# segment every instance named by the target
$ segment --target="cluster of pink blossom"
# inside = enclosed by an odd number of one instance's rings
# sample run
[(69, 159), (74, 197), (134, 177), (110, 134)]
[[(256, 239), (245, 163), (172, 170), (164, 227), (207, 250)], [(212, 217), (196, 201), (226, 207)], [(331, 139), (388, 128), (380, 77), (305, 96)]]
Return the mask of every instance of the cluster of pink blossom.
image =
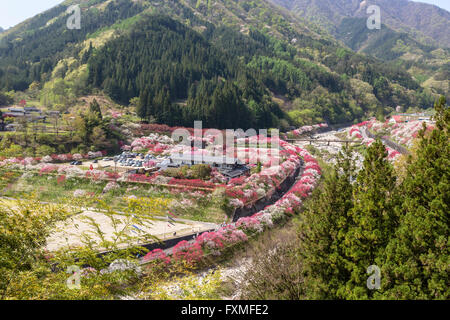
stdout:
[(224, 248), (225, 244), (224, 245), (224, 240), (221, 233), (217, 232), (206, 232), (202, 234), (197, 238), (197, 243), (201, 246), (205, 253), (210, 252), (214, 255), (220, 255), (221, 250)]
[(72, 178), (76, 177), (83, 178), (89, 178), (95, 180), (116, 180), (119, 178), (119, 174), (105, 171), (97, 170), (92, 170), (84, 171), (78, 167), (66, 165), (60, 165), (45, 163), (45, 164), (41, 163), (34, 166), (29, 167), (29, 169), (39, 170), (39, 175), (53, 173), (57, 173), (63, 175), (67, 178)]
[(152, 160), (150, 160), (143, 163), (143, 165), (144, 167), (151, 168), (155, 167), (157, 164), (157, 162)]
[(21, 166), (21, 162), (22, 160), (18, 158), (7, 158), (9, 159), (5, 159), (1, 161), (0, 162), (0, 167), (6, 166), (15, 167), (19, 167)]
[(204, 142), (208, 143), (212, 143), (214, 141), (215, 137), (216, 136), (210, 135), (206, 136), (198, 137), (194, 135), (191, 135), (187, 137), (188, 139), (188, 141), (196, 143), (200, 145)]
[(198, 261), (202, 258), (204, 254), (201, 246), (198, 242), (190, 243), (188, 241), (184, 240), (180, 242), (173, 248), (173, 253), (172, 255), (174, 260), (177, 261), (183, 260), (188, 262), (190, 263), (194, 263)]
[(265, 168), (258, 174), (254, 174), (249, 177), (244, 179), (235, 180), (227, 187), (226, 194), (231, 199), (230, 204), (235, 207), (241, 207), (250, 205), (259, 199), (265, 197), (265, 196), (270, 198), (275, 191), (285, 179), (295, 173), (296, 169), (300, 167), (301, 161), (297, 153), (297, 156), (292, 155), (279, 165)]
[(43, 157), (43, 158), (39, 160), (43, 163), (49, 163), (68, 162), (74, 160), (90, 159), (99, 158), (106, 155), (106, 151), (98, 151), (96, 152), (87, 152), (89, 153), (85, 155), (77, 154), (59, 154), (47, 155)]
[(41, 161), (43, 163), (50, 163), (54, 161), (52, 157), (48, 155), (47, 155), (43, 157)]
[(160, 143), (154, 139), (150, 137), (142, 137), (134, 140), (131, 145), (131, 149), (134, 151), (140, 151), (146, 149), (153, 151), (153, 149)]
[(291, 189), (288, 193), (287, 193), (279, 200), (275, 203), (274, 207), (281, 207), (287, 210), (288, 213), (292, 213), (294, 208), (301, 205), (301, 201), (310, 195), (312, 191), (316, 186), (317, 182), (321, 175), (321, 170), (316, 160), (312, 156), (308, 154), (304, 154), (305, 168), (300, 179)]
[(357, 125), (352, 126), (348, 133), (349, 137), (352, 138), (362, 139), (363, 138), (360, 129), (361, 126), (359, 124)]
[(154, 261), (163, 262), (164, 264), (168, 264), (170, 263), (170, 259), (162, 249), (155, 249), (150, 252), (144, 257), (144, 261), (148, 262), (150, 261)]
[(165, 135), (155, 134), (157, 133), (152, 133), (147, 136), (145, 136), (134, 139), (131, 145), (122, 145), (122, 150), (132, 150), (138, 152), (146, 149), (153, 153), (161, 153), (172, 147), (174, 142), (171, 138)]
[(143, 151), (141, 150), (147, 149), (152, 152), (157, 153), (159, 153), (169, 148), (169, 145), (165, 144), (162, 144), (153, 137), (141, 137), (143, 138), (139, 138), (135, 139), (131, 145), (131, 149), (136, 152)]
[(62, 162), (66, 162), (74, 160), (73, 159), (73, 155), (71, 154), (60, 154), (56, 156), (54, 160)]
[(44, 156), (41, 160), (41, 162), (46, 163), (68, 162), (73, 160), (92, 159), (101, 157), (105, 155), (107, 151), (99, 151), (97, 152), (90, 152), (86, 155), (76, 154), (56, 154)]
[[(305, 150), (298, 148), (305, 162), (305, 167), (301, 178), (293, 187), (293, 188), (274, 204), (257, 213), (250, 217), (242, 217), (235, 223), (226, 225), (213, 232), (204, 233), (198, 237), (195, 242), (181, 241), (173, 248), (173, 258), (175, 261), (184, 260), (193, 263), (200, 261), (207, 254), (220, 255), (222, 250), (228, 245), (244, 242), (248, 240), (248, 236), (251, 236), (263, 232), (265, 228), (270, 228), (276, 222), (294, 213), (294, 210), (299, 208), (302, 204), (302, 199), (310, 195), (318, 180), (321, 174), (320, 168), (316, 160)], [(155, 249), (144, 257), (144, 261), (162, 261), (168, 265), (171, 260), (161, 249)]]
[(227, 182), (227, 178), (216, 169), (218, 168), (213, 168), (211, 172), (211, 182), (220, 184), (224, 184)]
[(194, 149), (190, 146), (189, 146), (182, 144), (178, 144), (173, 146), (168, 151), (168, 153), (172, 155), (179, 154), (187, 154), (193, 151), (195, 151), (195, 147)]
[(310, 126), (304, 126), (289, 132), (288, 131), (288, 135), (291, 135), (295, 137), (298, 137), (307, 133), (312, 133), (317, 131), (320, 129), (324, 128), (328, 128), (328, 124), (326, 123), (323, 123), (314, 125)]
[[(349, 133), (351, 137), (352, 130), (357, 127), (359, 128), (366, 127), (373, 132), (378, 133), (385, 133), (389, 136), (386, 136), (387, 139), (391, 139), (397, 143), (403, 145), (407, 147), (411, 147), (414, 139), (418, 137), (418, 133), (423, 127), (423, 121), (418, 121), (400, 122), (392, 123), (388, 121), (384, 123), (380, 122), (375, 119), (371, 119), (371, 120), (363, 122), (355, 126), (353, 126)], [(389, 147), (385, 147), (388, 152), (388, 156), (389, 160), (394, 161), (400, 156), (399, 152)], [(369, 147), (375, 140), (370, 138), (366, 138), (363, 142)], [(429, 131), (433, 130), (434, 126), (431, 124), (426, 122), (426, 130)]]
[(58, 171), (58, 166), (50, 164), (45, 164), (47, 165), (42, 166), (39, 172), (40, 175), (45, 174), (53, 173)]
[[(411, 147), (413, 143), (413, 139), (417, 138), (419, 131), (423, 129), (423, 121), (412, 121), (405, 123), (397, 123), (395, 127), (393, 125), (390, 135), (393, 140), (398, 143), (407, 147)], [(434, 127), (432, 124), (426, 123), (426, 131), (432, 131)]]
[(380, 122), (373, 118), (374, 119), (369, 120), (366, 126), (368, 128), (373, 132), (376, 133), (378, 133), (385, 129), (389, 128), (389, 124)]
[[(210, 232), (206, 232), (197, 237), (193, 243), (190, 243), (186, 241), (182, 241), (174, 247), (174, 254), (173, 256), (175, 260), (185, 259), (191, 262), (195, 262), (201, 259), (204, 255), (211, 254), (216, 256), (221, 254), (222, 250), (228, 246), (248, 241), (246, 233), (237, 226), (232, 224), (223, 227), (216, 231)], [(155, 249), (147, 254), (144, 258), (144, 261), (149, 261), (160, 260), (167, 264), (170, 263), (170, 258), (160, 249)], [(262, 229), (258, 225), (257, 229)]]
[(250, 233), (248, 234), (260, 233), (264, 231), (264, 226), (262, 225), (260, 220), (253, 216), (249, 217), (244, 217), (239, 219), (236, 223), (236, 227), (240, 229), (245, 232)]
[(172, 178), (169, 183), (171, 185), (178, 185), (190, 187), (199, 188), (215, 188), (216, 186), (215, 184), (208, 181), (204, 181), (199, 179), (180, 179)]
[(401, 155), (399, 152), (389, 147), (386, 147), (386, 149), (388, 153), (388, 159), (394, 161)]
[(123, 113), (116, 111), (112, 110), (108, 112), (110, 113), (112, 118), (115, 119), (117, 119), (123, 116)]
[(37, 158), (29, 157), (27, 157), (21, 161), (21, 164), (24, 165), (31, 166), (29, 165), (37, 164), (38, 161)]
[(235, 150), (235, 156), (244, 163), (251, 164), (256, 164), (259, 160), (265, 167), (269, 167), (275, 163), (280, 163), (281, 159), (279, 154), (279, 150), (275, 150), (271, 148), (248, 148), (237, 147)]
[(107, 172), (100, 170), (89, 170), (85, 172), (85, 177), (90, 179), (94, 181), (106, 180), (110, 179), (110, 177), (107, 173)]
[(102, 192), (105, 193), (109, 192), (113, 190), (119, 189), (120, 187), (121, 186), (117, 183), (113, 181), (111, 181), (107, 183)]

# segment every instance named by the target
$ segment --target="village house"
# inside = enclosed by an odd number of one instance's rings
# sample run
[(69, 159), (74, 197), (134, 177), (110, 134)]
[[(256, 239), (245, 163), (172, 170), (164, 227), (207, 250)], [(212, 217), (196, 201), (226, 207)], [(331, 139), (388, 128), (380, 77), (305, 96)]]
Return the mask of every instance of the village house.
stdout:
[(232, 158), (225, 156), (211, 156), (188, 154), (183, 154), (179, 155), (172, 155), (169, 159), (168, 163), (166, 163), (167, 167), (172, 167), (174, 166), (179, 167), (185, 165), (190, 166), (200, 164), (205, 164), (209, 165), (213, 168), (218, 168), (219, 172), (225, 176), (229, 178), (235, 178), (250, 172), (250, 169), (240, 160), (236, 158)]
[(403, 114), (393, 115), (389, 121), (389, 122), (394, 124), (397, 123), (403, 123), (413, 121), (430, 121), (430, 117), (422, 113), (416, 113), (412, 114)]

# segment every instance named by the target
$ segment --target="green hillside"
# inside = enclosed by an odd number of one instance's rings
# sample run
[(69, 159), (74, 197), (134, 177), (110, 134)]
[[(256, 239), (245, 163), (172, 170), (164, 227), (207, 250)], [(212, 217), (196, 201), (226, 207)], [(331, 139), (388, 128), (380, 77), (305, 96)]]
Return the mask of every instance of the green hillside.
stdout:
[(47, 107), (64, 111), (76, 104), (79, 97), (93, 93), (103, 93), (122, 105), (127, 105), (132, 101), (138, 115), (145, 119), (173, 125), (191, 125), (193, 120), (199, 119), (214, 127), (285, 127), (319, 121), (336, 123), (353, 121), (367, 116), (388, 113), (398, 105), (409, 107), (430, 107), (434, 98), (432, 90), (423, 89), (402, 65), (382, 61), (347, 49), (319, 28), (266, 1), (216, 1), (188, 0), (170, 1), (93, 0), (82, 2), (82, 30), (68, 30), (66, 26), (68, 1), (9, 30), (0, 36), (0, 90), (23, 92)]
[[(341, 40), (352, 49), (356, 51), (365, 53), (386, 61), (390, 61), (405, 68), (416, 80), (426, 86), (430, 87), (434, 92), (448, 96), (450, 93), (448, 85), (448, 69), (450, 61), (450, 49), (446, 48), (439, 48), (433, 45), (426, 45), (412, 38), (409, 34), (396, 31), (384, 25), (382, 26), (381, 30), (369, 30), (366, 26), (366, 18), (344, 18), (338, 29), (338, 33), (336, 37)], [(426, 83), (427, 80), (433, 80), (433, 82)]]
[(370, 5), (376, 5), (380, 7), (381, 11), (382, 22), (394, 31), (407, 33), (418, 41), (443, 47), (450, 47), (450, 14), (449, 12), (434, 5), (408, 0), (309, 0), (270, 0), (274, 3), (284, 7), (310, 21), (313, 21), (324, 27), (334, 35), (340, 32), (339, 28), (343, 19), (348, 18), (368, 18), (367, 9)]
[[(306, 20), (317, 24), (329, 31), (334, 37), (356, 52), (364, 53), (400, 66), (406, 70), (424, 87), (430, 90), (435, 94), (441, 94), (450, 97), (450, 87), (449, 78), (444, 76), (450, 62), (450, 13), (433, 5), (403, 0), (381, 0), (363, 1), (341, 0), (272, 0), (272, 2), (283, 6)], [(366, 11), (369, 5), (378, 5), (381, 9), (382, 26), (380, 30), (369, 30), (366, 25), (369, 15)]]

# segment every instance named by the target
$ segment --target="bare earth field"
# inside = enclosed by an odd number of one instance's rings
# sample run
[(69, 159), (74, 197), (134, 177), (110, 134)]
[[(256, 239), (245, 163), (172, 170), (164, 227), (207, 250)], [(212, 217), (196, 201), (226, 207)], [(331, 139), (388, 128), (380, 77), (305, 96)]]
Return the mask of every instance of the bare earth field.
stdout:
[[(95, 232), (95, 228), (88, 220), (92, 219), (100, 226), (106, 240), (113, 240), (115, 229), (110, 218), (106, 215), (100, 212), (92, 211), (86, 211), (82, 213), (69, 218), (66, 221), (58, 223), (57, 227), (47, 240), (46, 250), (54, 251), (68, 245), (73, 246), (81, 246), (82, 242), (83, 234), (89, 234), (95, 242), (99, 242), (100, 238)], [(195, 233), (199, 233), (218, 227), (211, 223), (207, 223), (178, 219), (173, 224), (169, 224), (166, 219), (160, 218), (144, 225), (140, 225), (132, 224), (127, 226), (127, 217), (118, 215), (113, 217), (119, 220), (117, 230), (126, 229), (127, 234), (134, 237), (139, 236), (139, 230), (145, 234), (149, 234), (163, 240), (190, 234)], [(150, 241), (136, 241), (141, 244), (147, 243)]]

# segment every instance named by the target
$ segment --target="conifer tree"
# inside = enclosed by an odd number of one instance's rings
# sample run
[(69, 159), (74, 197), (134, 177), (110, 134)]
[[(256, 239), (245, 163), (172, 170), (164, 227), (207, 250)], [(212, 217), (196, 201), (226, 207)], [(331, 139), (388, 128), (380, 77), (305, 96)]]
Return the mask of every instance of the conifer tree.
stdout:
[(338, 299), (337, 291), (351, 275), (346, 268), (348, 262), (344, 256), (345, 245), (344, 240), (350, 224), (348, 213), (353, 206), (352, 199), (352, 180), (355, 173), (355, 166), (350, 149), (345, 149), (343, 154), (338, 155), (337, 163), (332, 172), (324, 178), (322, 185), (314, 192), (312, 200), (307, 205), (306, 209), (303, 213), (299, 228), (299, 253), (303, 265), (306, 289), (306, 294), (309, 299)]
[(86, 64), (91, 56), (93, 52), (93, 49), (92, 40), (89, 45), (89, 46), (88, 50), (86, 50), (82, 57), (81, 62), (82, 64)]
[(346, 268), (350, 274), (350, 278), (346, 282), (338, 291), (338, 296), (347, 299), (367, 299), (372, 298), (374, 291), (367, 288), (367, 268), (372, 265), (381, 266), (379, 258), (384, 251), (390, 238), (395, 231), (398, 221), (394, 208), (397, 201), (396, 190), (396, 179), (392, 167), (387, 158), (387, 152), (382, 142), (378, 140), (367, 149), (362, 169), (359, 173), (353, 191), (353, 200), (354, 206), (349, 212), (350, 225), (345, 235), (344, 246), (344, 255), (348, 261)]
[(102, 118), (102, 113), (99, 105), (96, 99), (94, 99), (90, 104), (90, 112), (97, 115), (101, 120)]
[(446, 105), (445, 97), (441, 97), (435, 105), (436, 115), (436, 127), (429, 135), (425, 135), (425, 126), (419, 135), (420, 143), (415, 157), (410, 157), (406, 167), (407, 174), (402, 184), (403, 201), (399, 208), (401, 215), (400, 226), (388, 245), (382, 270), (382, 281), (383, 297), (394, 299), (450, 299), (449, 278), (450, 265), (449, 244), (450, 180), (450, 149), (448, 128), (450, 121), (450, 112)]

